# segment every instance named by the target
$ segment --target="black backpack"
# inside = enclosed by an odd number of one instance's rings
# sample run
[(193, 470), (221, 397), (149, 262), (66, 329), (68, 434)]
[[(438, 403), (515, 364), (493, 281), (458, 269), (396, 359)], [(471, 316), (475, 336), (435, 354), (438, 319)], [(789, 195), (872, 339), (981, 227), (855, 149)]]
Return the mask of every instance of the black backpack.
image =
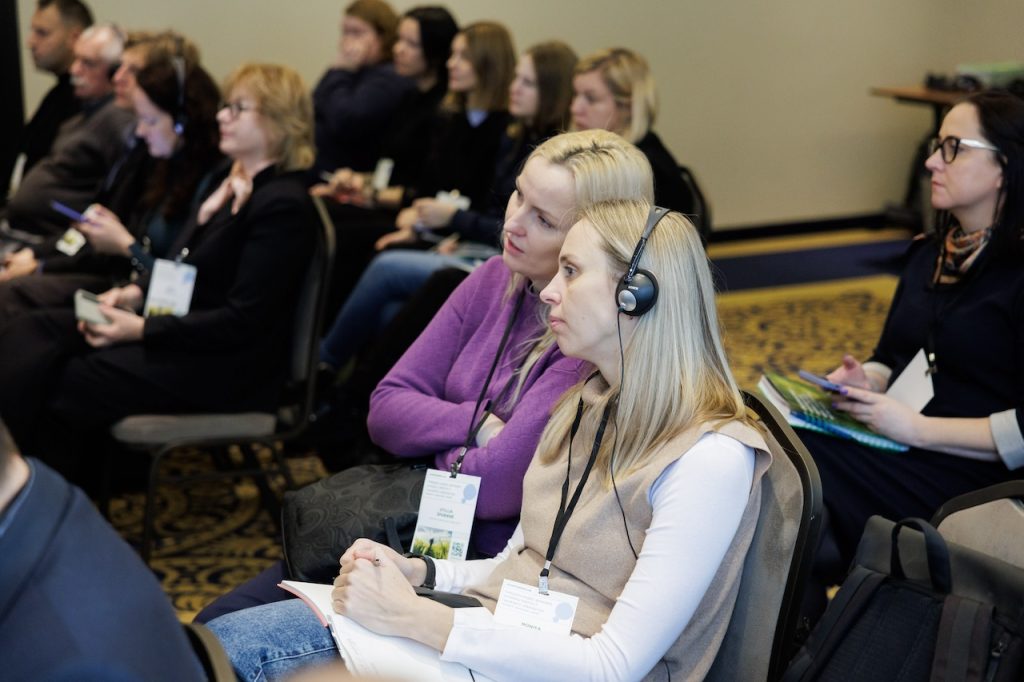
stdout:
[(922, 519), (907, 519), (897, 523), (873, 516), (866, 525), (851, 572), (783, 676), (783, 682), (832, 681), (848, 682), (898, 680), (902, 682), (960, 681), (999, 682), (1024, 679), (1024, 569), (983, 553), (945, 541), (935, 528)]

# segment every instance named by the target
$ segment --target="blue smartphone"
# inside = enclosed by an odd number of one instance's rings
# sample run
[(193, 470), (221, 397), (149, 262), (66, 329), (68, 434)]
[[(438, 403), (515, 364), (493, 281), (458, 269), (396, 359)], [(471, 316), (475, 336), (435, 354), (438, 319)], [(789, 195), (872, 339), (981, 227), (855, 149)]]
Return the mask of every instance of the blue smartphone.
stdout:
[(798, 376), (804, 380), (828, 391), (838, 393), (842, 392), (843, 386), (830, 381), (823, 377), (804, 370), (798, 370)]
[(87, 218), (82, 214), (56, 200), (51, 200), (50, 204), (53, 209), (76, 222), (87, 222)]

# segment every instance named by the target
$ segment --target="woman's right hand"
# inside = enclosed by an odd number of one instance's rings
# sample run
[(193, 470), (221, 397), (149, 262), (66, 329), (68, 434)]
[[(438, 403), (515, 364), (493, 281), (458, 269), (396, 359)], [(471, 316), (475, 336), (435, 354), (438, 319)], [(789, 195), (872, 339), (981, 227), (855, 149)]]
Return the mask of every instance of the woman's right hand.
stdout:
[(130, 253), (129, 248), (136, 240), (123, 225), (117, 215), (105, 207), (94, 203), (85, 212), (86, 221), (74, 224), (74, 227), (86, 237), (97, 252), (122, 255), (127, 257)]
[(835, 383), (845, 385), (872, 391), (876, 390), (862, 364), (851, 355), (847, 354), (843, 357), (841, 365), (826, 376), (827, 379)]
[(122, 287), (115, 287), (98, 295), (99, 302), (112, 307), (133, 310), (137, 310), (141, 309), (143, 301), (143, 293), (141, 288), (135, 284), (129, 284)]
[(389, 546), (364, 538), (360, 538), (353, 543), (340, 558), (341, 571), (360, 558), (372, 561), (378, 556), (387, 557), (399, 570), (412, 586), (417, 586), (422, 584), (425, 578), (425, 565), (423, 561), (409, 558), (397, 553)]

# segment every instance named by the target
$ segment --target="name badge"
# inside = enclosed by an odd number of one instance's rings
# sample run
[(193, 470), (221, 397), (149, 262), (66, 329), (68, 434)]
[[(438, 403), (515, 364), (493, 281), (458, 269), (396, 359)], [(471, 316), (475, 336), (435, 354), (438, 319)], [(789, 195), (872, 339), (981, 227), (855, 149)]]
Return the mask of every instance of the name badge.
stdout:
[(892, 383), (886, 392), (891, 397), (907, 405), (917, 412), (921, 411), (934, 396), (934, 388), (924, 349), (920, 349), (908, 365)]
[(541, 594), (537, 587), (506, 579), (504, 579), (494, 614), (495, 620), (501, 624), (517, 626), (541, 632), (569, 636), (578, 604), (578, 597), (549, 590), (546, 594)]
[(163, 259), (157, 259), (154, 265), (148, 293), (144, 308), (144, 317), (163, 315), (185, 316), (189, 311), (198, 268), (189, 264)]
[(450, 192), (446, 191), (439, 191), (436, 195), (436, 200), (444, 204), (453, 206), (457, 209), (465, 211), (469, 209), (471, 202), (469, 196), (461, 195), (456, 189)]
[(69, 256), (73, 256), (77, 254), (85, 244), (87, 240), (83, 234), (74, 228), (68, 228), (55, 245), (56, 249), (62, 253)]
[(371, 181), (371, 185), (373, 189), (379, 192), (389, 187), (394, 165), (394, 160), (386, 157), (381, 157), (377, 163)]
[(417, 524), (414, 532), (411, 551), (438, 559), (462, 560), (466, 559), (481, 479), (477, 475), (459, 474), (453, 478), (449, 472), (428, 469), (420, 502)]

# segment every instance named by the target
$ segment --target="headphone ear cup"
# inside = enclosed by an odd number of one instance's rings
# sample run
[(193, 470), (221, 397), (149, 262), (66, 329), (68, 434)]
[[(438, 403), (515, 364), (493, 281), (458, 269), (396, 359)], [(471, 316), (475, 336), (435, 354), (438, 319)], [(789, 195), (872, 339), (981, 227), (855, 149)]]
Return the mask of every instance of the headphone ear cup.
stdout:
[(619, 311), (630, 316), (641, 316), (650, 310), (656, 303), (658, 296), (658, 284), (654, 275), (649, 271), (641, 269), (636, 271), (633, 277), (628, 281), (621, 279), (616, 289), (616, 299)]

